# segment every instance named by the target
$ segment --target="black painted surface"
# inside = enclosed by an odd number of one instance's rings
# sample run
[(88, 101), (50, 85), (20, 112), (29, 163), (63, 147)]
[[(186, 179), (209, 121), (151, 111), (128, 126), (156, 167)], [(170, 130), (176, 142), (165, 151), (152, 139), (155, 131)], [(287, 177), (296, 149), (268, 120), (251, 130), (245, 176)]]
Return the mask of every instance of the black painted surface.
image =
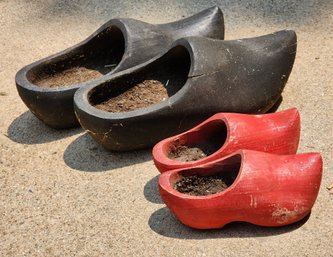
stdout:
[[(122, 151), (137, 149), (151, 146), (162, 139), (185, 131), (218, 112), (261, 113), (267, 112), (279, 99), (292, 69), (296, 53), (297, 39), (294, 31), (281, 31), (261, 37), (228, 41), (209, 39), (201, 37), (190, 37), (176, 41), (167, 53), (153, 59), (146, 63), (111, 76), (109, 80), (99, 84), (92, 83), (86, 87), (78, 90), (75, 95), (74, 100), (75, 111), (83, 128), (85, 128), (95, 140), (109, 150)], [(168, 99), (157, 104), (130, 112), (114, 113), (105, 112), (93, 107), (88, 98), (97, 91), (109, 86), (116, 81), (132, 77), (139, 73), (149, 73), (150, 69), (163, 61), (177, 46), (187, 50), (191, 58), (191, 65), (187, 80), (181, 89)]]
[[(220, 9), (216, 7), (212, 7), (188, 18), (167, 24), (154, 25), (132, 19), (113, 19), (102, 26), (94, 33), (84, 41), (70, 48), (24, 67), (16, 75), (16, 84), (19, 95), (30, 110), (41, 120), (48, 125), (55, 128), (69, 128), (79, 125), (73, 109), (73, 98), (74, 94), (78, 88), (88, 85), (92, 82), (99, 84), (109, 79), (109, 77), (116, 73), (146, 62), (156, 56), (166, 52), (174, 41), (185, 36), (202, 36), (220, 39), (224, 39), (224, 26), (223, 15)], [(108, 43), (112, 47), (123, 54), (121, 60), (113, 70), (96, 79), (82, 83), (71, 85), (64, 87), (53, 88), (36, 86), (32, 82), (35, 77), (47, 71), (51, 67), (57, 69), (62, 65), (66, 65), (71, 62), (75, 64), (80, 64), (80, 57), (82, 54), (90, 56), (94, 54), (97, 49), (101, 48), (101, 44), (106, 49)], [(122, 32), (124, 43), (125, 45), (122, 50), (120, 44), (112, 42), (112, 33), (110, 38), (104, 36), (111, 28), (116, 28)], [(117, 32), (116, 40), (122, 40)], [(98, 54), (104, 55), (108, 52), (98, 52)], [(102, 42), (100, 38), (105, 38), (106, 41)]]

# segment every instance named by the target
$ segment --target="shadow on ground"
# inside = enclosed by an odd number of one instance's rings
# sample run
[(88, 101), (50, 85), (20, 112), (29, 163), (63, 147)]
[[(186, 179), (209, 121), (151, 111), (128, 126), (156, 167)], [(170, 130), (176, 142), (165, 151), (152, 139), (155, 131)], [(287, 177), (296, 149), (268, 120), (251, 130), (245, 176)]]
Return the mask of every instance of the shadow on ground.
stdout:
[(159, 175), (157, 175), (146, 183), (144, 187), (144, 197), (150, 202), (159, 204), (163, 203), (163, 202), (160, 196), (158, 186)]
[(63, 156), (64, 161), (70, 168), (82, 171), (92, 172), (107, 171), (139, 163), (145, 162), (151, 160), (151, 150), (143, 150), (128, 152), (111, 152), (107, 151), (96, 143), (89, 134), (85, 133), (72, 142), (66, 149)]
[(280, 96), (278, 100), (276, 102), (267, 112), (268, 113), (273, 113), (277, 111), (278, 111), (279, 106), (280, 106), (283, 100), (283, 96)]
[(30, 111), (26, 111), (18, 117), (14, 119), (12, 123), (9, 126), (7, 130), (8, 137), (13, 141), (22, 144), (41, 144), (50, 142), (58, 140), (75, 135), (83, 131), (81, 128), (70, 129), (64, 130), (58, 130), (51, 128), (47, 126), (33, 115)]
[(256, 237), (264, 237), (277, 235), (287, 233), (297, 229), (301, 227), (308, 219), (310, 215), (309, 215), (302, 220), (296, 223), (287, 226), (281, 227), (262, 227), (243, 222), (236, 222), (228, 224), (224, 228), (220, 229), (202, 230), (194, 229), (187, 227), (175, 218), (168, 208), (164, 207), (154, 212), (151, 216), (148, 222), (149, 226), (155, 232), (163, 236), (174, 238), (183, 239), (194, 239), (217, 238), (233, 238)]

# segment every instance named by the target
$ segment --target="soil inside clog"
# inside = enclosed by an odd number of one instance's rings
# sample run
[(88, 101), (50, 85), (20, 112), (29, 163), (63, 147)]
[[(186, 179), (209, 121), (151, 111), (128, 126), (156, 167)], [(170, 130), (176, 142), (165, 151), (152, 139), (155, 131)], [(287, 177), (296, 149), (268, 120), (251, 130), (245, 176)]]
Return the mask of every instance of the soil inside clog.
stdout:
[[(169, 159), (175, 160), (179, 162), (187, 162), (196, 161), (204, 158), (211, 155), (220, 149), (224, 145), (227, 135), (227, 128), (225, 124), (222, 120), (217, 120), (206, 124), (197, 131), (188, 133), (182, 136), (183, 140), (179, 138), (171, 143), (167, 155)], [(186, 143), (180, 143), (181, 141)]]
[(221, 192), (225, 190), (233, 184), (237, 177), (239, 173), (241, 165), (241, 156), (237, 154), (226, 159), (225, 159), (213, 168), (209, 169), (199, 167), (182, 171), (178, 174), (182, 176), (173, 183), (173, 188), (178, 191), (185, 194), (196, 196), (204, 196), (214, 194)]
[(180, 162), (187, 162), (196, 161), (206, 157), (210, 155), (216, 151), (220, 148), (220, 145), (212, 144), (214, 145), (206, 144), (205, 145), (197, 146), (190, 147), (185, 145), (181, 145), (174, 149), (169, 152), (168, 157), (171, 159), (176, 160)]
[(216, 176), (212, 176), (202, 177), (195, 175), (187, 177), (183, 177), (181, 180), (176, 183), (174, 188), (178, 191), (182, 193), (183, 193), (196, 196), (207, 195), (213, 194), (224, 191), (228, 186), (222, 177)]
[(82, 83), (86, 81), (92, 80), (111, 72), (118, 65), (122, 58), (125, 50), (125, 42), (122, 32), (117, 27), (112, 27), (106, 29), (98, 34), (87, 43), (73, 50), (68, 53), (52, 59), (51, 60), (37, 66), (28, 72), (28, 78), (35, 86), (55, 88), (67, 86)]
[(127, 112), (146, 107), (166, 100), (178, 92), (183, 87), (187, 80), (191, 62), (189, 53), (183, 46), (177, 46), (169, 51), (169, 52), (159, 59), (149, 64), (145, 67), (137, 70), (132, 73), (119, 77), (98, 86), (91, 90), (88, 95), (89, 101), (94, 107), (107, 112)]
[(43, 87), (52, 87), (50, 88), (59, 87), (81, 83), (90, 80), (95, 79), (103, 75), (100, 71), (83, 67), (78, 66), (78, 67), (71, 68), (58, 73), (54, 72), (54, 74), (51, 74), (47, 76), (42, 76), (42, 77), (35, 80), (34, 83), (35, 85)]
[(169, 97), (166, 89), (164, 85), (160, 80), (144, 80), (123, 93), (115, 97), (94, 106), (101, 110), (109, 112), (124, 112), (146, 107), (153, 104), (166, 100)]

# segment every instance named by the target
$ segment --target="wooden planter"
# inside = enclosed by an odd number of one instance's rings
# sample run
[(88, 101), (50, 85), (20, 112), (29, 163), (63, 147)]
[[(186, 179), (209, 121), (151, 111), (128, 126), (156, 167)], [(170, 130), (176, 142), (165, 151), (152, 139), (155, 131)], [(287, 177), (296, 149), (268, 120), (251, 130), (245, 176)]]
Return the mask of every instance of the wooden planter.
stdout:
[[(262, 226), (281, 226), (290, 224), (301, 220), (310, 212), (318, 193), (321, 181), (322, 171), (322, 160), (319, 153), (309, 153), (294, 155), (278, 155), (248, 150), (241, 150), (222, 159), (194, 167), (168, 171), (160, 175), (159, 186), (161, 197), (165, 203), (181, 222), (188, 226), (199, 229), (220, 228), (228, 223), (236, 221), (243, 221)], [(236, 177), (233, 182), (225, 191), (207, 196), (193, 196), (181, 193), (174, 189), (175, 183), (183, 177), (193, 175), (206, 176), (219, 173), (229, 174)]]
[[(100, 84), (108, 80), (111, 75), (143, 63), (162, 53), (166, 52), (174, 41), (185, 36), (199, 36), (224, 39), (224, 24), (223, 15), (220, 9), (215, 6), (188, 18), (167, 24), (155, 25), (132, 19), (113, 19), (107, 22), (89, 37), (80, 43), (61, 52), (38, 61), (24, 67), (16, 75), (16, 84), (19, 95), (32, 113), (46, 124), (55, 128), (67, 128), (74, 127), (79, 125), (73, 109), (73, 97), (77, 89), (88, 85), (92, 82)], [(67, 73), (71, 73), (70, 80), (62, 81)], [(82, 79), (82, 71), (88, 71), (87, 77)], [(73, 72), (77, 74), (74, 78)], [(54, 77), (58, 78), (56, 83)], [(59, 83), (59, 76), (62, 80)]]
[[(155, 165), (161, 173), (169, 170), (197, 166), (215, 160), (219, 159), (241, 149), (247, 149), (279, 154), (295, 154), (297, 150), (300, 137), (300, 115), (296, 108), (286, 110), (276, 113), (256, 115), (250, 115), (234, 113), (219, 113), (214, 115), (197, 126), (183, 133), (163, 140), (153, 147), (153, 157)], [(178, 148), (185, 146), (191, 147), (192, 146), (208, 145), (210, 144), (214, 145), (216, 151), (210, 155), (201, 159), (195, 161), (183, 162), (171, 158), (170, 154)]]
[[(80, 88), (76, 93), (74, 99), (75, 110), (81, 126), (87, 130), (97, 142), (109, 150), (122, 151), (138, 149), (152, 146), (162, 139), (182, 132), (198, 124), (214, 114), (219, 112), (264, 113), (271, 108), (280, 97), (292, 69), (296, 52), (296, 34), (292, 31), (280, 31), (270, 35), (247, 39), (227, 41), (196, 37), (184, 38), (176, 41), (167, 53), (157, 57), (143, 64), (114, 75), (109, 81)], [(157, 71), (173, 77), (167, 84), (169, 98), (144, 108), (123, 112), (108, 112), (97, 109), (95, 105), (115, 97), (132, 88), (136, 82), (146, 78), (154, 79)]]

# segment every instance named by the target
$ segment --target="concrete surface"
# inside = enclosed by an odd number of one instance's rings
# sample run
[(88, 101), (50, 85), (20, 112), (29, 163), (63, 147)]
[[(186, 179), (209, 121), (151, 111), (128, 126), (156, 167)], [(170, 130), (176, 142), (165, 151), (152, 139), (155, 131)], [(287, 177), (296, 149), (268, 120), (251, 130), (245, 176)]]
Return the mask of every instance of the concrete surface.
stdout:
[[(332, 118), (333, 96), (332, 92), (333, 4), (331, 0), (277, 1), (254, 0), (196, 1), (185, 0), (87, 1), (54, 0), (38, 1), (1, 0), (0, 5), (0, 107), (0, 256), (312, 256), (333, 256), (333, 191), (326, 188), (333, 180), (332, 146), (333, 142)], [(131, 153), (117, 154), (105, 152), (86, 134), (80, 129), (65, 131), (55, 131), (45, 126), (32, 115), (20, 99), (14, 86), (14, 77), (17, 70), (27, 64), (68, 47), (85, 38), (107, 20), (116, 16), (137, 18), (148, 22), (163, 23), (189, 15), (215, 4), (224, 10), (226, 27), (226, 38), (231, 39), (261, 35), (285, 28), (296, 30), (298, 35), (298, 51), (294, 68), (283, 95), (284, 99), (279, 110), (294, 106), (300, 109), (302, 121), (302, 132), (299, 152), (320, 151), (324, 158), (324, 173), (319, 197), (308, 220), (283, 228), (264, 228), (242, 223), (231, 224), (223, 229), (210, 231), (199, 231), (186, 228), (173, 217), (160, 199), (157, 189), (157, 171), (152, 164), (150, 150)]]

